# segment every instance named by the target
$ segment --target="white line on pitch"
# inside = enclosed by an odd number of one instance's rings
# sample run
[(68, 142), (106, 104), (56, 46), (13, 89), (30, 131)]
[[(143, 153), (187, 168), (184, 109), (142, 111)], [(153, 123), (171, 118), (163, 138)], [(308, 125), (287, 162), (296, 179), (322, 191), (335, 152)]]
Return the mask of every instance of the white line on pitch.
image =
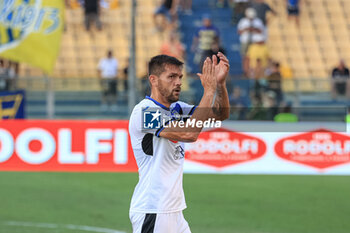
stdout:
[(74, 230), (79, 230), (91, 232), (106, 233), (126, 233), (124, 232), (112, 229), (106, 228), (97, 227), (80, 225), (67, 224), (65, 225), (46, 223), (42, 223), (26, 222), (8, 221), (6, 222), (2, 222), (2, 225), (15, 226), (33, 227), (46, 228), (50, 228), (55, 229), (60, 228)]

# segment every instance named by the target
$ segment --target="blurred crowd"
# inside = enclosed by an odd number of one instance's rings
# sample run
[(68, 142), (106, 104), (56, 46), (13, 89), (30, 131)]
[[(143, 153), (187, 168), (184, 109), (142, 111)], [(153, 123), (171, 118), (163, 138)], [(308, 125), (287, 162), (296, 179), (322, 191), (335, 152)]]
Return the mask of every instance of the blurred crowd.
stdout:
[(16, 82), (18, 77), (19, 69), (19, 63), (4, 59), (0, 58), (0, 91), (6, 91), (15, 90), (16, 88)]
[[(269, 20), (268, 13), (277, 17), (277, 13), (263, 0), (233, 0), (229, 1), (221, 0), (217, 0), (216, 6), (220, 8), (227, 7), (232, 7), (232, 18), (231, 23), (237, 27), (237, 32), (240, 37), (240, 51), (242, 62), (243, 77), (250, 83), (250, 90), (241, 90), (240, 86), (231, 87), (232, 92), (230, 98), (231, 105), (234, 107), (237, 119), (261, 119), (261, 111), (256, 109), (274, 109), (274, 111), (267, 110), (266, 120), (271, 120), (279, 113), (279, 109), (283, 109), (286, 105), (282, 89), (282, 74), (287, 77), (291, 77), (291, 72), (290, 68), (285, 66), (281, 67), (278, 61), (274, 61), (270, 56), (266, 42), (268, 38), (267, 28)], [(220, 41), (220, 31), (212, 22), (211, 15), (202, 15), (202, 25), (195, 33), (191, 50), (195, 53), (194, 63), (198, 65), (200, 69), (206, 57), (216, 54), (219, 51), (225, 53)], [(200, 90), (197, 90), (195, 96), (201, 96)]]
[[(278, 20), (279, 14), (264, 0), (213, 0), (216, 8), (229, 8), (232, 12), (231, 22), (226, 23), (236, 26), (240, 41), (240, 51), (243, 73), (240, 78), (247, 80), (250, 84), (248, 89), (237, 86), (230, 82), (230, 102), (235, 110), (233, 115), (237, 119), (261, 119), (264, 115), (266, 120), (271, 120), (280, 114), (290, 114), (291, 103), (286, 101), (282, 86), (282, 78), (293, 78), (292, 70), (287, 64), (281, 63), (271, 57), (267, 46), (269, 21)], [(215, 25), (215, 21), (210, 14), (203, 14), (201, 24), (193, 33), (193, 41), (191, 47), (187, 48), (181, 43), (179, 31), (179, 14), (186, 15), (195, 14), (191, 0), (159, 0), (159, 4), (153, 11), (154, 32), (163, 35), (163, 42), (158, 53), (173, 56), (183, 61), (187, 58), (186, 53), (194, 53), (193, 62), (200, 71), (205, 58), (226, 50), (222, 45), (220, 38), (222, 33)], [(102, 96), (101, 107), (103, 111), (116, 110), (116, 100), (118, 90), (128, 90), (128, 79), (129, 61), (125, 62), (125, 67), (120, 67), (120, 62), (113, 55), (113, 50), (106, 51), (107, 56), (104, 57), (96, 64), (101, 82)], [(67, 7), (72, 9), (77, 8), (83, 8), (85, 16), (84, 25), (88, 32), (94, 24), (97, 30), (103, 30), (103, 25), (100, 19), (101, 9), (117, 9), (119, 5), (119, 0), (65, 0)], [(335, 99), (342, 96), (350, 97), (349, 70), (344, 61), (340, 61), (338, 66), (332, 70), (332, 97)], [(15, 87), (15, 80), (18, 73), (18, 63), (0, 59), (0, 90), (9, 90)], [(284, 0), (286, 4), (286, 11), (289, 19), (299, 27), (300, 0)], [(138, 79), (137, 88), (142, 94), (149, 94), (147, 72)], [(190, 84), (194, 95), (194, 103), (202, 95), (200, 80), (193, 77)], [(197, 73), (194, 71), (189, 69), (189, 73)]]
[[(236, 111), (236, 119), (261, 119), (261, 108), (274, 109), (273, 111), (267, 110), (269, 121), (280, 112), (290, 110), (290, 104), (285, 100), (282, 85), (282, 79), (293, 77), (292, 71), (288, 64), (282, 64), (271, 57), (267, 46), (269, 22), (278, 16), (277, 12), (263, 0), (214, 0), (216, 8), (230, 8), (232, 12), (231, 24), (236, 26), (240, 39), (240, 51), (242, 62), (243, 78), (249, 81), (251, 89), (245, 90), (238, 86), (231, 86), (230, 101), (233, 106), (243, 110)], [(211, 14), (202, 14), (202, 24), (194, 33), (192, 47), (187, 49), (181, 42), (178, 30), (178, 14), (190, 15), (194, 14), (191, 0), (160, 0), (158, 5), (154, 10), (153, 16), (154, 32), (163, 34), (163, 40), (159, 53), (176, 57), (181, 60), (186, 60), (186, 51), (195, 54), (193, 61), (200, 71), (205, 58), (219, 52), (225, 52), (220, 40), (221, 33), (214, 23)], [(108, 55), (100, 60), (98, 67), (103, 96), (102, 103), (102, 109), (116, 109), (112, 103), (116, 99), (118, 88), (118, 78), (122, 77), (122, 88), (127, 91), (128, 61), (125, 67), (119, 67), (119, 63), (115, 57), (110, 57), (113, 51), (108, 51)], [(77, 7), (83, 7), (85, 14), (85, 29), (89, 31), (93, 22), (98, 30), (102, 30), (103, 26), (99, 18), (101, 9), (114, 9), (118, 7), (118, 0), (66, 0), (67, 5), (72, 8)], [(332, 71), (333, 80), (332, 93), (333, 98), (349, 94), (347, 81), (343, 79), (349, 75), (343, 61), (339, 66)], [(289, 19), (299, 26), (299, 0), (286, 0), (286, 10)], [(149, 94), (147, 73), (139, 79), (138, 89), (141, 93)], [(200, 97), (202, 93), (198, 79), (193, 78), (191, 87), (195, 96), (193, 102), (197, 101), (196, 97)]]

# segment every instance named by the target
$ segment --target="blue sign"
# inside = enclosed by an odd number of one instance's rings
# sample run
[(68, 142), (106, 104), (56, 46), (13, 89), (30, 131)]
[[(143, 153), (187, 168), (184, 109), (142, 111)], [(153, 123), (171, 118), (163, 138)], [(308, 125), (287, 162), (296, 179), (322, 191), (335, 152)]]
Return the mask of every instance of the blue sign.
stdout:
[(25, 108), (25, 92), (24, 90), (21, 90), (17, 91), (8, 91), (0, 92), (0, 119), (24, 119), (25, 117), (24, 106)]

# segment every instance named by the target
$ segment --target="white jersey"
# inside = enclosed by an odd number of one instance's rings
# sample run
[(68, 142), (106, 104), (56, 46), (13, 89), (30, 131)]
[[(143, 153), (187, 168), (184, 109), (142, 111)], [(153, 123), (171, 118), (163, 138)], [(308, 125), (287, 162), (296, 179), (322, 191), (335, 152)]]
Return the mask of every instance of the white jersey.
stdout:
[(173, 104), (168, 108), (149, 97), (147, 97), (135, 106), (131, 115), (129, 123), (129, 133), (134, 154), (139, 170), (139, 181), (136, 187), (131, 201), (130, 212), (153, 213), (169, 213), (184, 210), (186, 206), (182, 184), (184, 156), (184, 143), (169, 140), (158, 136), (165, 127), (157, 127), (148, 124), (157, 124), (157, 121), (162, 119), (177, 120), (184, 115), (188, 116), (192, 114), (196, 107), (179, 101)]
[(117, 77), (118, 69), (118, 60), (112, 57), (113, 58), (105, 58), (101, 59), (98, 65), (98, 69), (102, 72), (101, 73), (102, 78), (107, 79), (114, 79)]

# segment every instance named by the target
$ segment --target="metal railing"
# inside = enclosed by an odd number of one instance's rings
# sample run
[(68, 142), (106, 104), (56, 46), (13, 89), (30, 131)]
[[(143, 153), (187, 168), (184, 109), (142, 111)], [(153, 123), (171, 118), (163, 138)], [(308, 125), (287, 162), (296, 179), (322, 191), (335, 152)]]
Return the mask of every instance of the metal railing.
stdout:
[[(86, 109), (91, 102), (91, 109), (96, 109), (88, 116), (98, 118), (105, 114), (99, 110), (101, 95), (101, 87), (99, 78), (59, 78), (37, 77), (28, 77), (12, 80), (14, 88), (26, 90), (29, 110), (33, 112), (32, 109), (38, 109), (40, 104), (41, 110), (37, 115), (48, 118), (55, 118), (60, 111), (64, 115), (65, 111), (58, 109), (72, 109), (79, 112), (79, 108), (69, 107), (76, 105), (73, 101), (77, 100), (86, 105)], [(324, 101), (323, 105), (317, 105), (317, 107), (323, 106), (334, 99), (338, 98), (341, 102), (335, 102), (335, 106), (344, 106), (348, 104), (350, 90), (350, 85), (349, 80), (312, 78), (302, 79), (298, 77), (293, 79), (283, 79), (281, 83), (285, 98), (289, 102), (296, 107), (301, 107), (305, 99), (314, 101)], [(255, 80), (242, 79), (235, 77), (229, 77), (227, 84), (230, 96), (234, 91), (234, 87), (238, 86), (242, 88), (242, 94), (249, 98), (254, 91)], [(200, 83), (196, 77), (189, 76), (187, 80), (189, 84), (189, 90), (184, 90), (180, 99), (194, 104), (198, 104), (198, 99), (201, 95), (195, 90), (200, 88)], [(124, 87), (125, 80), (118, 80), (118, 106), (127, 109), (128, 99), (128, 94)], [(136, 92), (136, 99), (139, 100), (143, 98), (145, 94), (143, 85), (149, 85), (137, 78), (135, 88)], [(343, 83), (345, 87), (343, 95), (337, 95), (337, 90), (336, 85)], [(127, 110), (123, 109), (123, 116), (129, 114)], [(260, 80), (265, 84), (268, 82)], [(86, 113), (81, 113), (82, 116)]]
[[(47, 90), (49, 81), (52, 81), (53, 88), (57, 91), (98, 91), (100, 87), (99, 79), (97, 77), (93, 78), (59, 78), (37, 77), (26, 77), (24, 78), (18, 78), (16, 81), (17, 88), (26, 89), (32, 91), (43, 91)], [(290, 79), (282, 79), (282, 87), (285, 93), (286, 92), (330, 92), (332, 88), (332, 83), (335, 81), (330, 78), (329, 79), (319, 78), (292, 78)], [(256, 80), (243, 79), (234, 77), (230, 77), (228, 83), (229, 84), (236, 81), (242, 81), (253, 82)], [(117, 85), (122, 87), (121, 83), (125, 81), (120, 79), (119, 81), (121, 85)], [(189, 76), (189, 82), (191, 82), (192, 76)], [(343, 82), (343, 80), (337, 80), (334, 82)], [(347, 83), (349, 81), (346, 79)]]

